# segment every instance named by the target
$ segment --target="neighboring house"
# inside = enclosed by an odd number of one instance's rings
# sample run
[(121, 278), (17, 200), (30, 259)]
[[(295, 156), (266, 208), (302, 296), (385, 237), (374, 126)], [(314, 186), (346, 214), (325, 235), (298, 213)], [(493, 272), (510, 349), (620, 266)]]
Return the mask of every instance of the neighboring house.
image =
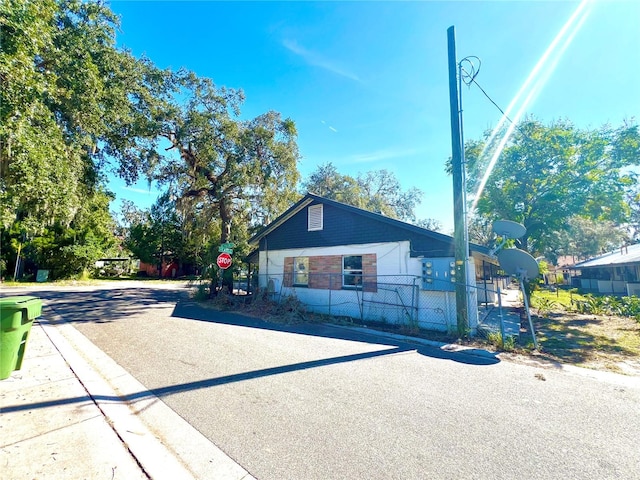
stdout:
[[(561, 285), (561, 284), (570, 285), (573, 277), (572, 272), (574, 273), (573, 266), (580, 259), (576, 256), (568, 255), (562, 255), (557, 258), (555, 265), (548, 264), (549, 272), (543, 276), (546, 283)], [(579, 282), (579, 277), (574, 280)]]
[[(455, 282), (464, 280), (455, 278), (454, 242), (452, 237), (331, 200), (311, 194), (307, 195), (249, 240), (251, 244), (258, 245), (259, 287), (277, 298), (294, 296), (311, 311), (337, 316), (344, 316), (371, 322), (383, 322), (445, 331), (457, 329), (455, 290)], [(471, 245), (467, 271), (469, 322), (473, 333), (477, 327), (478, 301), (493, 301), (493, 283), (486, 288), (497, 268), (495, 259), (485, 247)], [(482, 287), (477, 287), (476, 278), (483, 280)]]
[(138, 275), (143, 276), (167, 278), (176, 278), (176, 276), (181, 276), (183, 273), (177, 261), (169, 261), (165, 260), (162, 264), (162, 272), (159, 276), (158, 264), (150, 264), (139, 261), (138, 270)]
[(581, 272), (580, 281), (581, 288), (587, 290), (594, 290), (600, 293), (608, 294), (608, 293), (640, 296), (640, 244), (625, 246), (600, 256), (575, 264), (572, 268)]

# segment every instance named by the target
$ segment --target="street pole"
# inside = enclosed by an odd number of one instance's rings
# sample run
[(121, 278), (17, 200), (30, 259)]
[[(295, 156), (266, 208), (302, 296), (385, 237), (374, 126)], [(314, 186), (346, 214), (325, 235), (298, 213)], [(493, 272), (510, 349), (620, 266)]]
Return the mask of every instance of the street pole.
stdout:
[(22, 245), (22, 244), (21, 240), (18, 245), (18, 249), (17, 254), (15, 267), (14, 272), (13, 279), (14, 283), (17, 279), (18, 275), (20, 271), (20, 263), (21, 257), (20, 257)]
[(461, 134), (461, 120), (457, 76), (457, 66), (455, 42), (455, 29), (452, 25), (447, 31), (448, 43), (448, 59), (451, 125), (452, 141), (452, 164), (454, 211), (455, 276), (457, 326), (459, 335), (467, 335), (469, 328), (468, 316), (467, 279), (466, 271), (468, 252), (468, 248), (466, 240), (466, 224), (464, 198), (464, 166), (462, 161), (463, 149)]

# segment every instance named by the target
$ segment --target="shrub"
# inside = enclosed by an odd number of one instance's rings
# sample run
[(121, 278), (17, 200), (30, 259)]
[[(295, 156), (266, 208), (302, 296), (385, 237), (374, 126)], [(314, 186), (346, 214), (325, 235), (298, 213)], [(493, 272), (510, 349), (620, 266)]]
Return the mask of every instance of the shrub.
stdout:
[(558, 308), (561, 305), (557, 302), (549, 298), (541, 297), (534, 297), (532, 300), (532, 306), (538, 310), (538, 314), (542, 316), (546, 316), (552, 311)]
[(584, 299), (580, 301), (576, 301), (576, 309), (579, 313), (588, 314), (601, 315), (605, 314), (605, 310), (603, 304), (602, 297), (595, 297), (591, 294), (584, 295)]
[(621, 302), (623, 306), (624, 315), (634, 318), (636, 321), (640, 322), (640, 298), (636, 296), (632, 296), (628, 297), (622, 297)]
[(640, 322), (640, 298), (635, 296), (627, 297), (606, 296), (596, 297), (591, 294), (586, 294), (583, 301), (575, 302), (577, 311), (584, 314), (619, 316), (631, 317)]
[(507, 336), (504, 342), (500, 332), (489, 332), (486, 336), (488, 342), (497, 349), (505, 351), (510, 352), (515, 350), (515, 338), (512, 336)]
[(195, 291), (192, 294), (192, 298), (197, 301), (204, 301), (208, 299), (208, 287), (207, 285), (203, 283), (199, 283), (196, 287)]

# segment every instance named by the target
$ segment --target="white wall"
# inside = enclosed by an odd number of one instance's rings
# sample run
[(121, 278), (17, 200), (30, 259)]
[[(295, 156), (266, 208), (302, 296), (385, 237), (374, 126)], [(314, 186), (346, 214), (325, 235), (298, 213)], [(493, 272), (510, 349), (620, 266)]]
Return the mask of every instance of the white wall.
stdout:
[[(410, 257), (410, 241), (366, 244), (329, 247), (263, 251), (259, 252), (260, 289), (266, 289), (270, 279), (273, 284), (276, 297), (294, 295), (312, 311), (335, 316), (345, 316), (371, 321), (383, 321), (387, 323), (407, 324), (409, 318), (423, 328), (444, 331), (457, 329), (455, 292), (429, 291), (421, 290), (422, 259)], [(378, 282), (377, 292), (364, 292), (360, 290), (331, 290), (289, 287), (282, 286), (285, 258), (292, 257), (338, 255), (362, 255), (376, 253)], [(477, 303), (477, 290), (472, 287), (468, 289), (469, 305), (468, 309), (471, 332), (476, 333), (478, 314)], [(473, 259), (470, 259), (467, 268), (468, 284), (475, 286), (475, 270)], [(397, 281), (403, 285), (392, 286), (394, 276), (398, 276)], [(387, 281), (391, 285), (382, 285)]]
[(377, 275), (386, 275), (407, 274), (409, 267), (409, 253), (410, 245), (408, 241), (401, 242), (365, 244), (330, 247), (279, 250), (259, 252), (259, 270), (262, 276), (277, 275), (281, 276), (284, 272), (284, 258), (289, 257), (295, 257), (331, 255), (359, 255), (375, 253), (377, 258)]
[(603, 294), (620, 293), (626, 293), (626, 282), (618, 280), (598, 280), (597, 282), (598, 292)]
[(628, 283), (627, 285), (626, 283), (627, 292), (627, 296), (640, 296), (640, 283)]

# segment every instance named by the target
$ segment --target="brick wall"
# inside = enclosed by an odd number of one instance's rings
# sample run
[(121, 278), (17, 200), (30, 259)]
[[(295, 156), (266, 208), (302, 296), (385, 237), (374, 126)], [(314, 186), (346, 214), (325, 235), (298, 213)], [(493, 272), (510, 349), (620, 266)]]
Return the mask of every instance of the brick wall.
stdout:
[[(313, 256), (309, 257), (309, 288), (340, 290), (342, 289), (342, 255), (328, 255), (326, 256)], [(377, 261), (376, 254), (362, 254), (362, 264), (364, 280), (363, 290), (369, 292), (377, 292), (377, 287), (376, 277), (377, 273)], [(294, 257), (286, 257), (284, 260), (284, 275), (283, 280), (284, 286), (289, 287), (293, 286), (293, 271)]]
[(363, 286), (363, 290), (367, 292), (377, 292), (377, 261), (376, 254), (363, 254), (362, 257), (362, 263), (364, 282)]
[(314, 256), (309, 258), (310, 273), (309, 280), (309, 288), (341, 290), (341, 281), (338, 281), (342, 272), (342, 256), (336, 255), (329, 255), (327, 256)]

